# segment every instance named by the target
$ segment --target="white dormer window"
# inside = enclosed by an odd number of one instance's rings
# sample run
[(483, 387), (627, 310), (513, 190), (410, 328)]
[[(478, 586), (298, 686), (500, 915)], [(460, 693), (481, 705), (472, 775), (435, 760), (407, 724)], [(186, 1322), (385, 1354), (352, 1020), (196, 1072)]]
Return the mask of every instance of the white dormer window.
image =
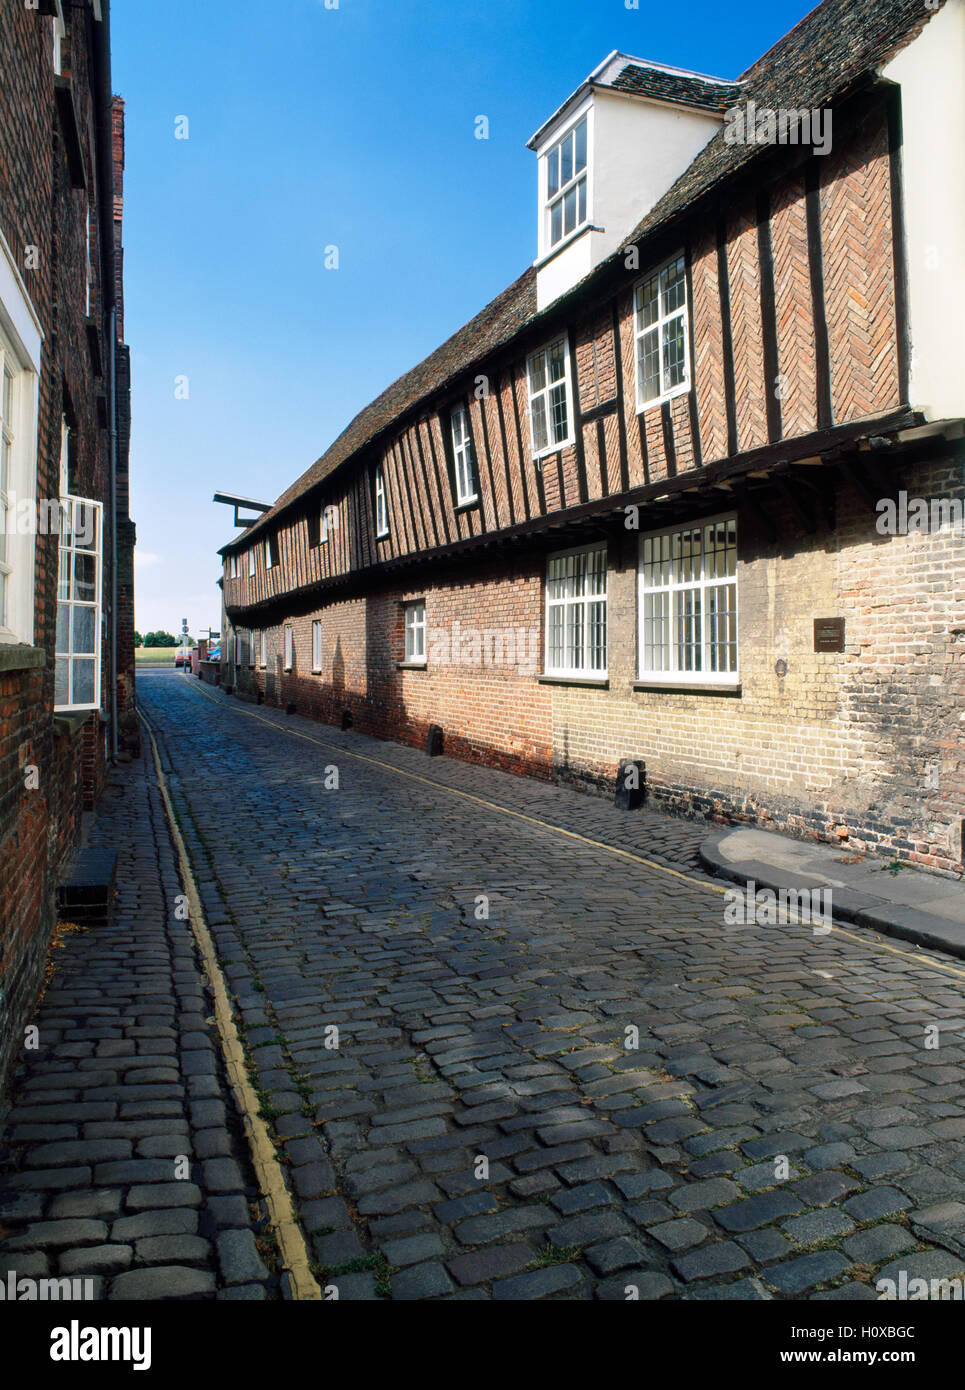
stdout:
[(545, 156), (546, 184), (546, 215), (548, 227), (548, 245), (553, 247), (587, 221), (587, 165), (588, 119), (585, 115)]
[(570, 378), (568, 340), (564, 336), (529, 357), (527, 365), (532, 451), (537, 458), (563, 447), (572, 442), (572, 394)]
[(637, 412), (689, 390), (688, 314), (685, 262), (681, 254), (637, 284), (634, 296), (634, 321)]

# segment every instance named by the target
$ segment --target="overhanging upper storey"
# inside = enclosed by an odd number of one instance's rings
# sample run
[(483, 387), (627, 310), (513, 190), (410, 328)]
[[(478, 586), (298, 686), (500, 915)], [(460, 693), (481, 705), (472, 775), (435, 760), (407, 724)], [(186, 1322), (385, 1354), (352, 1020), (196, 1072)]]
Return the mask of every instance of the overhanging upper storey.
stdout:
[(612, 253), (683, 172), (722, 125), (725, 111), (739, 99), (741, 84), (653, 64), (614, 51), (527, 142), (538, 158), (538, 221), (537, 288), (538, 306), (541, 310), (570, 289)]

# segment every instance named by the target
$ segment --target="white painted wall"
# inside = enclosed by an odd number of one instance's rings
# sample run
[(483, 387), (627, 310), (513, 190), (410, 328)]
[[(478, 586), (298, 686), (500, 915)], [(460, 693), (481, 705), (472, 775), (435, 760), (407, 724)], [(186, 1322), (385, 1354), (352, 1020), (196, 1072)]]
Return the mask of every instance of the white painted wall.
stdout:
[[(677, 179), (723, 123), (720, 116), (598, 89), (593, 92), (589, 128), (588, 171), (588, 218), (591, 228), (537, 270), (538, 308), (544, 308), (568, 290), (622, 244), (635, 227)], [(567, 126), (560, 126), (544, 137), (537, 152), (540, 157)], [(546, 253), (545, 234), (541, 223), (540, 256)], [(538, 177), (541, 195), (543, 191), (542, 165)]]
[(909, 316), (912, 345), (911, 404), (933, 421), (965, 417), (965, 0), (949, 0), (930, 20), (916, 39), (882, 70), (885, 77), (900, 84), (903, 133), (903, 187), (909, 287)]

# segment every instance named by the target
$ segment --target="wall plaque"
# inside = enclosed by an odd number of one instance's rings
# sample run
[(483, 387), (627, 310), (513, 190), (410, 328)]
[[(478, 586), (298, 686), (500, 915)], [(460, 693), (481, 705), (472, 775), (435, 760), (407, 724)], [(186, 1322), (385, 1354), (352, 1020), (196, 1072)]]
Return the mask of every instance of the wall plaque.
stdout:
[(845, 648), (845, 619), (841, 617), (814, 619), (814, 652), (843, 652)]

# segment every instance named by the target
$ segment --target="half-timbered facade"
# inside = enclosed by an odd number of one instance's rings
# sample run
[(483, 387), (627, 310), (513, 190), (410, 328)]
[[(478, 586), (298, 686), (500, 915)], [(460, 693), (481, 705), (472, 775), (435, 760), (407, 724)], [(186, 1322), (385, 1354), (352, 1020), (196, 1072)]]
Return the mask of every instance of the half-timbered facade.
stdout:
[(421, 742), (436, 724), (449, 754), (608, 788), (623, 758), (645, 763), (647, 794), (676, 811), (769, 823), (961, 872), (965, 807), (965, 557), (961, 324), (965, 311), (964, 0), (931, 8), (913, 0), (827, 0), (736, 81), (681, 72), (613, 53), (534, 136), (540, 207), (537, 262), (447, 343), (380, 396), (267, 512), (224, 548), (224, 683), (231, 689), (385, 737)]

